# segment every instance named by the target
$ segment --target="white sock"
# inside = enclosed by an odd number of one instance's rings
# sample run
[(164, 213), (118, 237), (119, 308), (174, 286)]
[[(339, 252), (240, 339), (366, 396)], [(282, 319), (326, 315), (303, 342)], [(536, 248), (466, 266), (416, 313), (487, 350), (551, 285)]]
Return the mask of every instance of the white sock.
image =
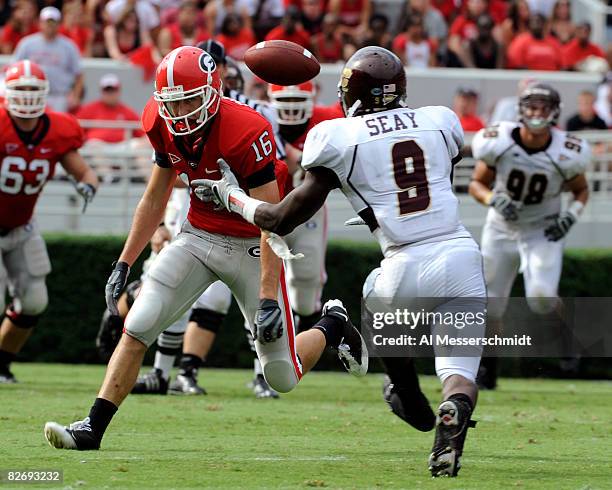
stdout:
[(169, 379), (171, 370), (174, 364), (175, 359), (176, 355), (170, 355), (164, 354), (159, 351), (156, 351), (154, 363), (154, 367), (162, 371), (162, 377), (167, 380)]
[(254, 370), (255, 376), (260, 375), (260, 374), (263, 375), (263, 372), (261, 364), (258, 358), (256, 357), (254, 360)]

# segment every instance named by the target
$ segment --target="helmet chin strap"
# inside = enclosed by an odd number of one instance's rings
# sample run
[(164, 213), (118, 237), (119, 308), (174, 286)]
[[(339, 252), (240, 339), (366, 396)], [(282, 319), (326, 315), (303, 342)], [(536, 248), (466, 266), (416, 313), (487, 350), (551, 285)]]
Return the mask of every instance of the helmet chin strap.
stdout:
[(349, 109), (347, 112), (346, 117), (353, 117), (355, 113), (359, 108), (362, 105), (360, 100), (357, 100)]

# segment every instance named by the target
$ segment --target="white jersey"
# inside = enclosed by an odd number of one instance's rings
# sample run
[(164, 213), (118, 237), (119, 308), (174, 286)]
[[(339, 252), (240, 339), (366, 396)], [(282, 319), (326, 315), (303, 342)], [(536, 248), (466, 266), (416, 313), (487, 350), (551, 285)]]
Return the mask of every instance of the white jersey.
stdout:
[(463, 131), (456, 115), (446, 107), (431, 106), (414, 110), (403, 108), (357, 117), (322, 121), (307, 134), (301, 166), (306, 170), (321, 166), (330, 169), (337, 175), (343, 192), (356, 212), (366, 220), (378, 239), (384, 254), (396, 247), (419, 242), (444, 240), (450, 238), (471, 237), (459, 220), (458, 201), (453, 192), (451, 179), (453, 162), (459, 160), (459, 153), (463, 143)]
[[(524, 203), (519, 212), (517, 224), (535, 224), (558, 214), (561, 207), (561, 193), (565, 183), (584, 173), (591, 156), (590, 147), (584, 140), (555, 128), (551, 129), (552, 138), (549, 145), (541, 151), (532, 152), (520, 145), (518, 135), (521, 125), (516, 122), (502, 122), (478, 132), (472, 142), (473, 157), (480, 160), (496, 172), (494, 189), (506, 192), (515, 200)], [(490, 209), (488, 219), (504, 222), (503, 217), (496, 210)]]

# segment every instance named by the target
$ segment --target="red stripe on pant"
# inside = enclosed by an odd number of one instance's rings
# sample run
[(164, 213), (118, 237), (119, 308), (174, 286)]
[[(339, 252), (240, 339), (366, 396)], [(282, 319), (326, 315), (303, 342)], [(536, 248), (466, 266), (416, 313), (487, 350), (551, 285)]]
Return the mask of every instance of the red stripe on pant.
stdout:
[(298, 361), (295, 349), (295, 331), (293, 321), (293, 316), (289, 301), (289, 298), (286, 285), (284, 264), (281, 264), (280, 281), (282, 299), (284, 307), (286, 323), (287, 325), (289, 343), (291, 358), (296, 374), (300, 380), (302, 376), (302, 372), (300, 364)]

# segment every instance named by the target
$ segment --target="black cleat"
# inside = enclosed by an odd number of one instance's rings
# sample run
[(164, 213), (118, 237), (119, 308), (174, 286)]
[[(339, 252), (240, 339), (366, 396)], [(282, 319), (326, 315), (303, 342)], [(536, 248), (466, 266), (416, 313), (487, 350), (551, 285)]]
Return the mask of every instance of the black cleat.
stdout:
[(468, 403), (459, 399), (451, 398), (441, 403), (437, 410), (435, 440), (429, 460), (429, 469), (433, 477), (445, 476), (456, 477), (461, 466), (460, 461), (468, 428), (475, 426), (475, 422), (470, 419), (472, 410)]
[(322, 312), (323, 316), (328, 315), (340, 319), (343, 324), (342, 336), (337, 349), (339, 358), (348, 372), (353, 375), (359, 377), (363, 376), (367, 373), (369, 360), (367, 347), (361, 335), (351, 322), (346, 309), (341, 301), (336, 299), (327, 301), (323, 307)]
[(207, 394), (206, 390), (198, 385), (197, 380), (197, 370), (183, 371), (182, 369), (174, 381), (170, 385), (168, 393), (174, 395), (205, 395)]
[(14, 384), (18, 382), (14, 375), (13, 374), (10, 370), (8, 366), (4, 365), (0, 365), (0, 384)]
[(481, 358), (481, 364), (480, 364), (476, 379), (476, 383), (479, 389), (484, 390), (492, 390), (496, 389), (497, 383), (497, 358), (489, 357)]
[(276, 391), (269, 386), (262, 374), (257, 374), (253, 381), (249, 384), (253, 391), (257, 399), (266, 398), (278, 399), (280, 395)]
[(46, 422), (44, 429), (44, 435), (50, 445), (55, 448), (62, 449), (87, 450), (98, 450), (100, 446), (100, 439), (94, 433), (90, 425), (90, 420), (88, 416), (84, 420), (75, 422), (68, 427), (63, 426), (55, 422)]
[(151, 371), (138, 377), (134, 386), (131, 392), (133, 394), (155, 394), (166, 395), (168, 392), (168, 381), (162, 375), (162, 370), (154, 367)]
[(388, 375), (385, 375), (383, 383), (383, 397), (393, 413), (413, 427), (422, 432), (427, 432), (433, 429), (435, 425), (436, 418), (426, 397), (420, 390), (401, 388), (394, 385)]

